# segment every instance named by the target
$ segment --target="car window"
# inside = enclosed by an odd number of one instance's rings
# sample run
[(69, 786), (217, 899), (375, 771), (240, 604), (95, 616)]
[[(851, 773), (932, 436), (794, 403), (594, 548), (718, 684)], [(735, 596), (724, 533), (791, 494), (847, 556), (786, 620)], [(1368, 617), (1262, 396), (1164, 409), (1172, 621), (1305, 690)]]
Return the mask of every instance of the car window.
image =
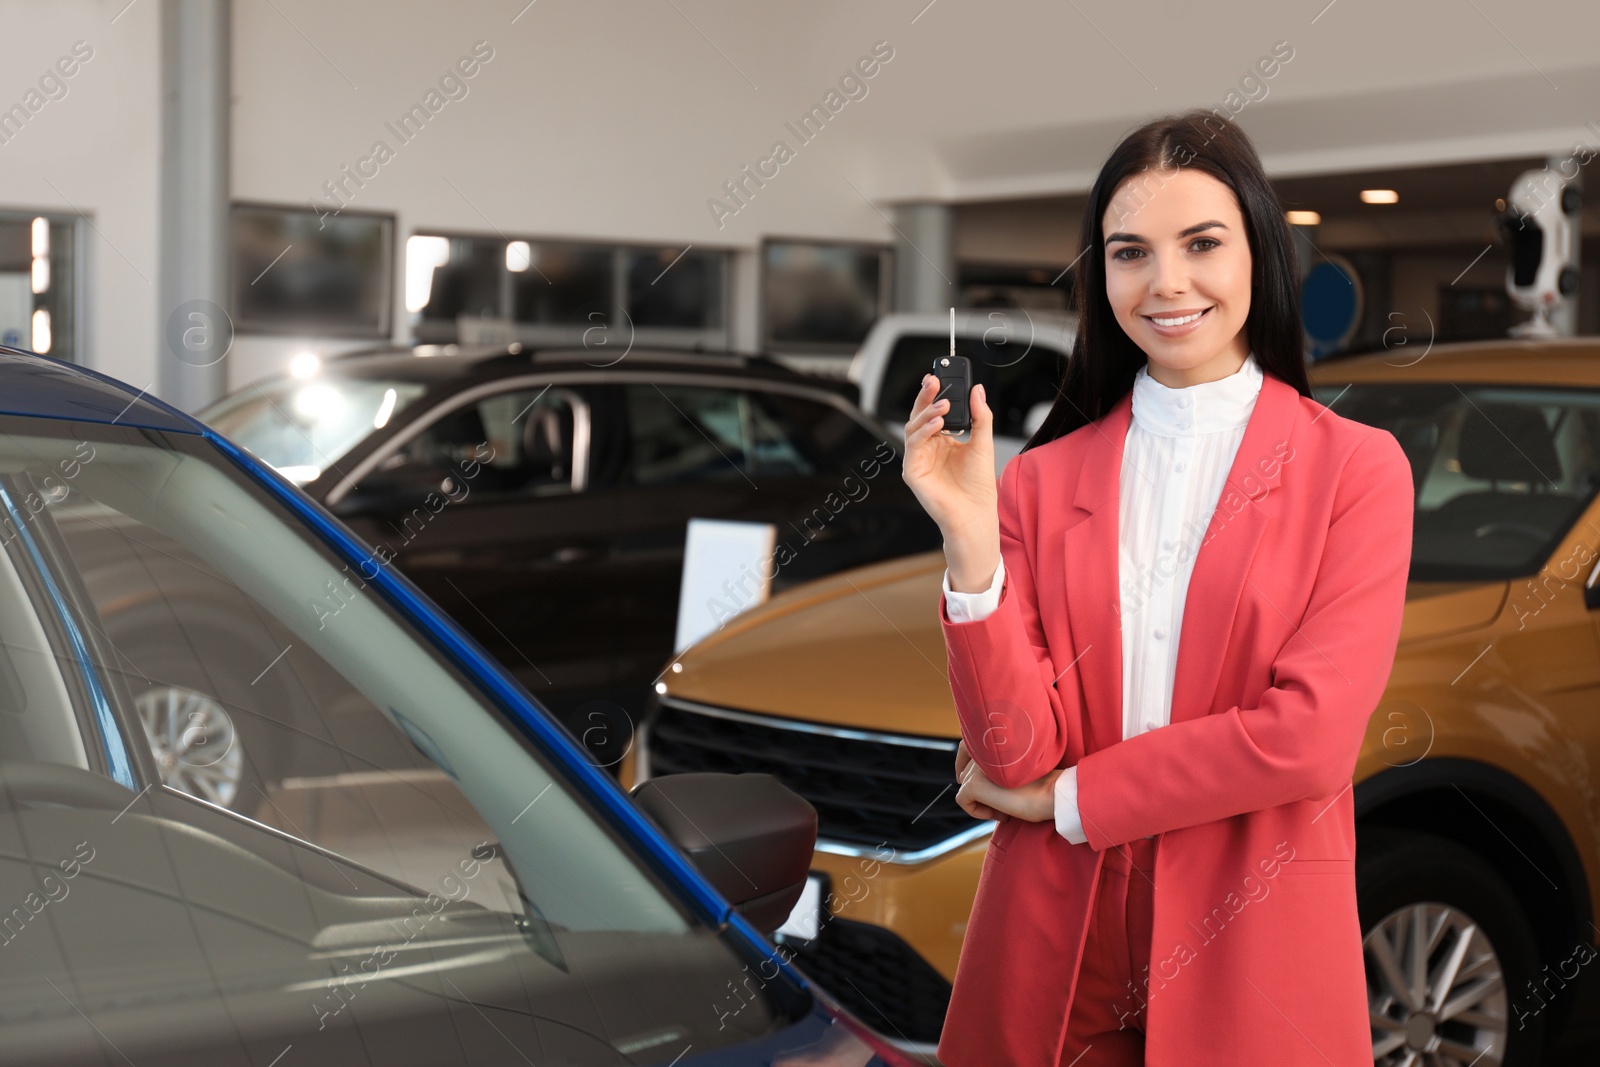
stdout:
[(1396, 437), (1411, 463), (1416, 492), (1411, 578), (1426, 580), (1469, 580), (1513, 577), (1537, 572), (1587, 507), (1600, 485), (1600, 394), (1582, 390), (1472, 384), (1471, 383), (1317, 384), (1312, 395), (1341, 415), (1384, 429)]
[(588, 453), (588, 404), (576, 390), (547, 384), (515, 388), (485, 396), (453, 408), (394, 449), (359, 483), (358, 491), (386, 496), (420, 495), (437, 490), (457, 500), (464, 489), (488, 494), (543, 495), (569, 492), (583, 486)]
[(757, 476), (806, 476), (816, 473), (816, 465), (788, 412), (760, 392), (726, 387), (631, 382), (623, 385), (628, 433), (626, 480), (637, 485), (716, 481), (743, 481)]
[[(972, 360), (974, 383), (984, 385), (990, 408), (995, 414), (994, 434), (1002, 436), (1026, 437), (1028, 416), (1036, 405), (1053, 403), (1066, 357), (1055, 347), (1038, 342), (985, 343), (983, 338), (957, 337), (956, 353)], [(949, 336), (907, 334), (898, 339), (890, 352), (877, 404), (877, 415), (886, 421), (904, 423), (909, 417), (923, 375), (931, 372), (935, 358), (949, 354)]]
[(394, 380), (343, 378), (333, 375), (319, 375), (308, 379), (282, 378), (254, 384), (221, 400), (197, 416), (301, 485), (315, 479), (373, 432), (382, 428), (424, 393), (426, 387), (419, 383)]
[[(3, 542), (6, 567), (30, 578), (10, 583), (0, 567), (0, 623), (19, 682), (8, 709), (0, 655), (0, 843), (1, 1061), (31, 1064), (270, 1062), (290, 1049), (293, 1063), (661, 1063), (775, 1029), (797, 1010), (780, 983), (766, 982), (728, 1024), (725, 992), (747, 975), (733, 945), (696, 921), (525, 738), (366, 584), (373, 571), (343, 564), (197, 438), (124, 428), (0, 418), (0, 501), (20, 531)], [(90, 756), (81, 721), (150, 745), (134, 777)], [(75, 689), (50, 679), (56, 666), (93, 681)]]
[(785, 428), (794, 449), (805, 456), (812, 471), (836, 477), (859, 472), (861, 461), (873, 456), (881, 463), (890, 445), (847, 411), (835, 405), (787, 393), (771, 392), (756, 394), (760, 406), (773, 412), (775, 424)]

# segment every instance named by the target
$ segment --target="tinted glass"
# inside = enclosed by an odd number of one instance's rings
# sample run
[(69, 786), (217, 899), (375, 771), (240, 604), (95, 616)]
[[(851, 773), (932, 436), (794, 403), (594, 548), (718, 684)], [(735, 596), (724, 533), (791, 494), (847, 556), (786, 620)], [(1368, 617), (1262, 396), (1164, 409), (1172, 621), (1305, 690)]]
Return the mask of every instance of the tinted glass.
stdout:
[(713, 329), (723, 326), (724, 253), (674, 249), (637, 249), (628, 251), (626, 264), (628, 307), (633, 324), (640, 327), (670, 327), (696, 329)]
[[(822, 425), (825, 415), (804, 410), (772, 393), (719, 387), (628, 383), (624, 387), (629, 437), (628, 478), (636, 485), (747, 479), (757, 475), (773, 477), (810, 476), (828, 468), (833, 459), (823, 448), (848, 451), (859, 441), (835, 422), (831, 428)], [(808, 419), (820, 435), (815, 441), (797, 424), (797, 417)]]
[(502, 279), (505, 272), (505, 241), (489, 238), (450, 237), (447, 261), (432, 268), (426, 301), (419, 310), (423, 321), (436, 321), (454, 325), (458, 316), (503, 317)]
[(769, 344), (804, 346), (853, 345), (861, 342), (882, 311), (880, 299), (886, 254), (881, 248), (784, 242), (768, 242), (763, 250), (762, 315)]
[(529, 270), (513, 274), (513, 317), (517, 322), (578, 325), (604, 324), (612, 311), (615, 286), (613, 275), (613, 251), (605, 247), (538, 242), (531, 245)]
[(238, 329), (258, 332), (320, 336), (383, 336), (389, 334), (394, 217), (351, 212), (235, 204), (230, 212), (232, 314)]
[(410, 438), (360, 482), (360, 490), (372, 492), (442, 491), (458, 502), (464, 491), (540, 495), (571, 491), (576, 471), (581, 480), (587, 452), (587, 405), (577, 392), (566, 387), (530, 386), (488, 395), (455, 408)]
[(0, 893), (0, 1022), (4, 1063), (315, 1064), (665, 1063), (771, 1031), (802, 1006), (781, 984), (767, 981), (730, 1021), (726, 993), (748, 977), (730, 944), (696, 922), (521, 736), (365, 585), (366, 569), (345, 567), (197, 440), (142, 431), (7, 419), (0, 423), (0, 637)]
[(772, 413), (772, 422), (783, 429), (795, 452), (805, 457), (806, 463), (812, 472), (836, 476), (859, 472), (858, 465), (870, 456), (882, 463), (887, 452), (887, 443), (844, 410), (833, 405), (789, 394), (772, 392), (754, 394), (760, 407)]
[(1578, 390), (1447, 383), (1316, 385), (1313, 396), (1341, 415), (1387, 430), (1395, 436), (1410, 459), (1417, 492), (1411, 577), (1424, 580), (1465, 580), (1512, 577), (1538, 572), (1600, 487), (1600, 395)]

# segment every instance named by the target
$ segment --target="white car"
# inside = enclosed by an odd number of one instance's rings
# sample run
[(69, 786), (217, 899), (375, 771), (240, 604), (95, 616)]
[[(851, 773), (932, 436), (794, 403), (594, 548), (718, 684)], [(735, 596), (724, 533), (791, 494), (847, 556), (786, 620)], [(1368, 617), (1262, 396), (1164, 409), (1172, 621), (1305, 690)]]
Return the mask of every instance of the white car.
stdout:
[[(997, 475), (1043, 421), (1052, 404), (1077, 332), (1077, 315), (1014, 308), (956, 310), (956, 351), (972, 360), (975, 384), (985, 384), (988, 402), (995, 415), (994, 444)], [(846, 376), (859, 387), (861, 407), (901, 439), (922, 375), (932, 370), (934, 359), (949, 352), (949, 313), (893, 313), (878, 319), (851, 363)]]

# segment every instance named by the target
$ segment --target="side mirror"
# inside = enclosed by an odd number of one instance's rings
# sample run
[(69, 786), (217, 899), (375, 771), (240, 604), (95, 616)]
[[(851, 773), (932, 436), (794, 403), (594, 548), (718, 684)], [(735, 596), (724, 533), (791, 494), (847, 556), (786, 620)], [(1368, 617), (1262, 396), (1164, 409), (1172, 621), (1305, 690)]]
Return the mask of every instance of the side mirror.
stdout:
[(401, 487), (370, 487), (354, 486), (329, 509), (340, 517), (360, 516), (376, 512), (397, 511), (421, 504), (427, 492)]
[(630, 792), (637, 805), (685, 852), (692, 863), (749, 922), (769, 937), (787, 920), (805, 888), (819, 828), (815, 807), (769, 774), (693, 772), (648, 779)]
[(403, 511), (422, 506), (431, 492), (447, 492), (446, 485), (451, 473), (447, 469), (430, 467), (402, 467), (395, 471), (377, 472), (349, 490), (331, 509), (337, 516), (360, 515), (376, 512)]

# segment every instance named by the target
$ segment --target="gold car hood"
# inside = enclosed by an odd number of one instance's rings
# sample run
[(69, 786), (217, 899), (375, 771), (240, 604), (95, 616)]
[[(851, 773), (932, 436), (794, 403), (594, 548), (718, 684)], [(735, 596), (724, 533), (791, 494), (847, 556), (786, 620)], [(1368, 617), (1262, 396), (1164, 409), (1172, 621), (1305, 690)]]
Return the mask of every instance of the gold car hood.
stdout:
[[(790, 589), (730, 620), (726, 626), (687, 649), (677, 661), (683, 669), (662, 675), (670, 698), (821, 723), (919, 735), (956, 737), (960, 730), (946, 674), (945, 648), (938, 613), (944, 558), (940, 550), (850, 570)], [(1507, 583), (1410, 583), (1401, 643), (1487, 626), (1499, 614), (1507, 592)]]
[(687, 649), (678, 659), (683, 671), (663, 674), (669, 697), (829, 724), (867, 727), (888, 732), (954, 737), (960, 730), (946, 674), (945, 647), (938, 614), (944, 558), (940, 550), (849, 570), (792, 588), (730, 620), (726, 626)]

